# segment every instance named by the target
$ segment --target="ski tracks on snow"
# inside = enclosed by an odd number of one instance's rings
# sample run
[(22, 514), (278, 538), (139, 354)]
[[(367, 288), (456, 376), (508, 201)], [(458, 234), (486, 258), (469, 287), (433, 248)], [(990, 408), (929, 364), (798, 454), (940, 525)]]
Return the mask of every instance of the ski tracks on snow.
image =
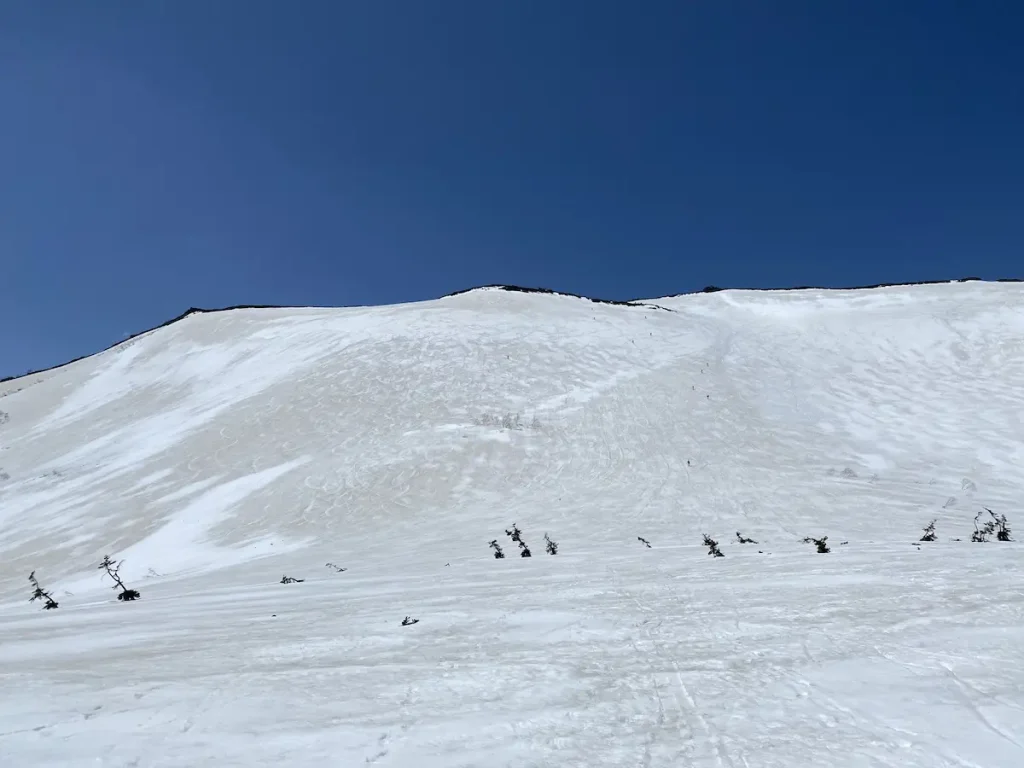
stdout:
[[(648, 617), (640, 622), (638, 626), (652, 649), (648, 655), (652, 655), (659, 661), (671, 667), (673, 683), (670, 688), (674, 705), (682, 722), (686, 724), (689, 733), (680, 732), (681, 739), (695, 738), (701, 733), (710, 748), (715, 765), (721, 768), (736, 768), (736, 764), (731, 758), (725, 747), (724, 740), (703, 715), (698, 704), (689, 690), (677, 661), (663, 649), (651, 626), (655, 620), (654, 630), (661, 628), (662, 620), (653, 618), (657, 614), (652, 607), (641, 600), (623, 585), (615, 570), (609, 569), (609, 573), (615, 577), (615, 591), (625, 599), (635, 604), (642, 614)], [(664, 716), (663, 700), (657, 682), (657, 675), (652, 666), (651, 679), (659, 705), (660, 717)], [(633, 647), (642, 653), (634, 640)], [(741, 757), (742, 764), (746, 767), (747, 761)], [(646, 753), (649, 760), (650, 741)]]

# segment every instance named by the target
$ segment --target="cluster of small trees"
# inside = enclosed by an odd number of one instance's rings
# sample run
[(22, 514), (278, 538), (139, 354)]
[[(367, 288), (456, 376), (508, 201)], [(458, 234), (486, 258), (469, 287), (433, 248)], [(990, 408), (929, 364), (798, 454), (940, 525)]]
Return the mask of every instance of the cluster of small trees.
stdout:
[[(119, 573), (123, 561), (113, 561), (109, 555), (105, 555), (98, 569), (105, 570), (107, 575), (114, 581), (112, 588), (120, 591), (117, 599), (124, 602), (136, 600), (141, 596), (140, 592), (125, 585)], [(44, 610), (50, 610), (58, 608), (59, 604), (48, 590), (43, 589), (33, 571), (28, 577), (33, 590), (30, 602), (42, 599)]]
[[(983, 511), (979, 512), (974, 519), (974, 531), (971, 537), (971, 542), (988, 542), (994, 537), (996, 541), (1007, 542), (1013, 541), (1010, 526), (1005, 514), (998, 515), (988, 508), (983, 506)], [(824, 554), (832, 552), (826, 536), (816, 537), (806, 537), (801, 541), (814, 545), (818, 553)], [(936, 526), (937, 520), (933, 519), (923, 530), (920, 542), (937, 542)], [(709, 548), (708, 554), (715, 557), (724, 557), (718, 543), (707, 534), (703, 534), (703, 545)], [(745, 537), (737, 530), (736, 537), (739, 544), (758, 544), (755, 540)], [(644, 538), (638, 537), (647, 547), (651, 546)], [(841, 545), (849, 543), (844, 540)]]
[[(713, 539), (707, 534), (703, 534), (703, 545), (708, 547), (708, 555), (715, 557), (725, 557), (720, 548), (719, 542)], [(745, 537), (738, 531), (736, 533), (737, 542), (740, 544), (756, 544), (759, 543), (751, 538)]]
[(989, 518), (981, 524), (982, 512), (977, 513), (974, 521), (975, 527), (972, 537), (972, 542), (987, 542), (991, 536), (995, 535), (997, 541), (1006, 542), (1012, 541), (1009, 525), (1005, 515), (996, 515), (991, 509), (983, 508), (989, 514)]
[[(522, 537), (522, 533), (517, 525), (513, 524), (512, 528), (505, 531), (506, 535), (515, 543), (519, 546), (520, 552), (520, 556), (524, 558), (532, 557), (531, 550)], [(545, 546), (545, 551), (551, 555), (558, 555), (559, 544), (551, 539), (547, 533), (544, 534)], [(493, 555), (495, 559), (504, 559), (505, 555), (503, 549), (496, 539), (489, 542), (489, 546), (493, 551)]]
[(703, 534), (703, 540), (704, 546), (707, 546), (709, 550), (707, 555), (715, 557), (724, 557), (724, 555), (721, 551), (718, 542), (706, 534)]
[(498, 417), (487, 414), (474, 420), (474, 423), (479, 426), (498, 427), (508, 430), (522, 430), (528, 428), (532, 430), (537, 430), (541, 428), (541, 423), (535, 415), (528, 424), (524, 421), (519, 413), (510, 413), (510, 412)]
[[(971, 536), (971, 542), (988, 542), (993, 538), (998, 542), (1013, 542), (1010, 525), (1005, 514), (999, 515), (986, 507), (974, 517), (974, 530)], [(124, 561), (115, 561), (106, 554), (99, 566), (113, 582), (112, 589), (119, 590), (117, 599), (125, 603), (141, 598), (140, 592), (125, 585), (119, 571)], [(33, 571), (28, 577), (33, 590), (30, 602), (41, 600), (45, 610), (57, 609), (59, 605), (50, 592), (42, 587)], [(521, 557), (532, 557), (532, 553), (516, 524), (504, 532), (519, 548)], [(802, 542), (813, 544), (817, 552), (823, 554), (831, 552), (827, 536), (816, 537), (805, 537)], [(718, 541), (703, 533), (703, 546), (708, 547), (708, 555), (719, 558), (724, 556)], [(933, 519), (924, 529), (919, 542), (937, 542), (936, 524), (938, 520)], [(544, 532), (545, 551), (551, 555), (558, 555), (559, 545)], [(505, 559), (505, 553), (495, 538), (488, 543), (495, 559)], [(737, 530), (736, 537), (738, 545), (759, 544)], [(301, 583), (305, 580), (284, 575), (280, 580), (281, 584)], [(324, 566), (340, 573), (348, 570), (331, 562)], [(406, 626), (418, 623), (418, 619), (405, 618), (401, 625)], [(648, 548), (652, 546), (646, 538), (638, 536), (638, 541)]]
[[(974, 519), (974, 529), (971, 535), (971, 541), (977, 543), (987, 543), (994, 537), (996, 541), (1005, 542), (1013, 541), (1010, 527), (1006, 514), (998, 515), (988, 508), (984, 506)], [(919, 542), (933, 542), (937, 541), (936, 525), (937, 521), (933, 519), (924, 529)], [(957, 542), (962, 539), (952, 539)]]

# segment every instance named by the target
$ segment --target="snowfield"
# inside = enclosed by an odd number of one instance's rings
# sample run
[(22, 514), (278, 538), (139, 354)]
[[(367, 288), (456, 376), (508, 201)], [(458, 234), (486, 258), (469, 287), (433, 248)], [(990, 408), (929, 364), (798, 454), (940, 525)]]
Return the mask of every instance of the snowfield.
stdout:
[[(566, 296), (480, 290), (425, 303), (354, 309), (253, 309), (194, 315), (63, 368), (0, 384), (0, 766), (45, 766), (249, 766), (765, 768), (1022, 768), (1024, 759), (1024, 557), (1018, 543), (971, 543), (975, 515), (987, 506), (1024, 531), (1024, 285), (965, 283), (852, 291), (720, 292), (612, 306)], [(121, 574), (142, 599), (121, 604), (97, 565), (107, 553), (124, 561)], [(31, 570), (61, 604), (54, 612), (28, 601)], [(534, 556), (523, 560), (504, 530), (518, 524)], [(702, 535), (717, 538), (726, 557), (709, 558)], [(833, 551), (819, 555), (803, 538), (823, 536)], [(914, 545), (934, 518), (938, 541)], [(545, 532), (561, 546), (555, 558), (544, 553)], [(492, 538), (508, 556), (493, 559)], [(740, 546), (736, 531), (759, 542)]]

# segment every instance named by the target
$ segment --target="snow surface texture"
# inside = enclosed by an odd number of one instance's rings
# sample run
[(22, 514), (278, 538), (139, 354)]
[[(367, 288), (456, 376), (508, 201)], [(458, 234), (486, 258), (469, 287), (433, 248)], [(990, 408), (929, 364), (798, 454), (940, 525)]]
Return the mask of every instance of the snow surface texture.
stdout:
[[(341, 310), (243, 310), (193, 316), (66, 367), (0, 386), (0, 554), (0, 764), (7, 766), (359, 766), (426, 768), (525, 766), (1021, 768), (1024, 764), (1024, 563), (1018, 543), (970, 543), (974, 515), (985, 505), (1024, 527), (1024, 286), (974, 283), (838, 292), (728, 292), (663, 299), (653, 306), (609, 306), (569, 297), (482, 290), (421, 304)], [(106, 553), (125, 561), (121, 574), (142, 599), (121, 604), (97, 565)], [(28, 602), (32, 570), (61, 608)], [(518, 523), (534, 557), (523, 560), (504, 530)], [(823, 556), (801, 539), (828, 535), (833, 552)], [(720, 541), (725, 558), (707, 557), (704, 533)], [(913, 546), (934, 517), (939, 540)], [(561, 545), (556, 558), (544, 554), (544, 532)], [(494, 560), (491, 539), (498, 539), (508, 556)], [(737, 545), (736, 530), (760, 543)]]

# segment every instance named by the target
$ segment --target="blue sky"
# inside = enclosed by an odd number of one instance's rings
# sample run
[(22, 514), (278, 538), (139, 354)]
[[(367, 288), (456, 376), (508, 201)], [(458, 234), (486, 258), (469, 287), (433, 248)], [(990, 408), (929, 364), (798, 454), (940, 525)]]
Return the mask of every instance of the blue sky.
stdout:
[(0, 376), (90, 353), (195, 306), (248, 303), (346, 305), (426, 299), (477, 284), (509, 282), (613, 298), (636, 298), (720, 286), (840, 285), (1024, 274), (1024, 7), (1012, 2), (738, 1), (629, 3), (594, 0), (394, 0), (390, 2), (166, 1), (52, 2), (4, 4), (0, 21)]

